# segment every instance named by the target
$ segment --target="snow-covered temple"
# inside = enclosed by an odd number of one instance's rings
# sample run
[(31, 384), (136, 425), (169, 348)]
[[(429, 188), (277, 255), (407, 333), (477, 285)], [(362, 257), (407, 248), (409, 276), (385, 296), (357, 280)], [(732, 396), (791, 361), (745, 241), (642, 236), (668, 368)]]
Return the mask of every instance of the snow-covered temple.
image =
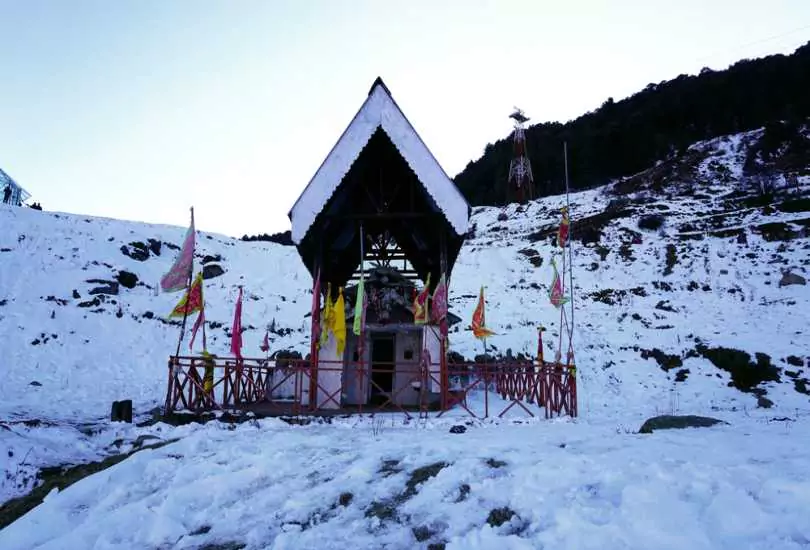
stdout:
[[(321, 309), (326, 297), (313, 310), (309, 406), (320, 410), (367, 404), (405, 406), (438, 402), (446, 380), (446, 327), (459, 319), (448, 315), (446, 322), (417, 324), (411, 307), (415, 292), (429, 282), (431, 295), (443, 275), (449, 287), (453, 268), (468, 229), (470, 206), (413, 128), (381, 79), (377, 78), (361, 107), (289, 212), (293, 240), (301, 257), (313, 277), (315, 293), (325, 293), (330, 286), (332, 301), (343, 295), (346, 326), (345, 344), (327, 331), (328, 337), (319, 340)], [(355, 297), (362, 270), (368, 303), (360, 336), (352, 333)]]

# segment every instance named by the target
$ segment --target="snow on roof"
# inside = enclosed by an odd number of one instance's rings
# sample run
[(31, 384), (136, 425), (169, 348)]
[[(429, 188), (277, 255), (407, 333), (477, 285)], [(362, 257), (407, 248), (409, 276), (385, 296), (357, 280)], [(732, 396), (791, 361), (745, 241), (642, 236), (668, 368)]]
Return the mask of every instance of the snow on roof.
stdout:
[(292, 239), (297, 245), (303, 240), (307, 232), (375, 131), (380, 127), (384, 130), (458, 235), (466, 233), (469, 219), (469, 205), (453, 182), (444, 171), (395, 102), (382, 80), (378, 78), (364, 103), (294, 205), (289, 214), (292, 225)]

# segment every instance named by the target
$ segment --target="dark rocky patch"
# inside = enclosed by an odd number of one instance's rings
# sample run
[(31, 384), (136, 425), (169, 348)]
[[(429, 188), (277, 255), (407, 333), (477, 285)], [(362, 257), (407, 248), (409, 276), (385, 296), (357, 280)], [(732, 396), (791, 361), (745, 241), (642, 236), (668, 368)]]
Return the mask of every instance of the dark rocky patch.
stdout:
[(649, 214), (641, 217), (638, 222), (638, 228), (644, 230), (652, 231), (656, 231), (663, 227), (665, 219), (663, 215), (657, 214)]
[(456, 503), (461, 502), (467, 499), (471, 490), (470, 484), (463, 483), (459, 488), (459, 494), (455, 501)]
[(134, 242), (129, 245), (122, 245), (120, 249), (124, 255), (138, 261), (146, 261), (149, 257), (149, 249), (141, 242)]
[(642, 358), (645, 359), (653, 358), (665, 372), (675, 368), (679, 368), (683, 366), (683, 359), (678, 355), (667, 354), (658, 348), (653, 348), (652, 350), (642, 349), (639, 350)]
[(96, 297), (89, 301), (84, 301), (77, 304), (78, 307), (86, 308), (93, 307), (98, 307), (101, 303), (97, 295)]
[(803, 233), (792, 230), (786, 223), (780, 222), (771, 222), (754, 227), (754, 231), (760, 233), (763, 239), (769, 242), (782, 241), (789, 241), (801, 237)]
[(438, 533), (426, 525), (423, 525), (412, 528), (412, 532), (417, 542), (425, 542)]
[(779, 282), (779, 287), (787, 286), (792, 285), (807, 285), (806, 280), (803, 276), (787, 271), (782, 276)]
[(202, 257), (201, 262), (203, 265), (214, 262), (221, 262), (222, 260), (222, 256), (218, 254), (214, 255), (206, 255)]
[(487, 518), (486, 523), (492, 527), (498, 527), (510, 521), (516, 514), (513, 510), (508, 507), (503, 507), (491, 510)]
[(135, 274), (125, 270), (120, 270), (116, 276), (116, 281), (122, 286), (126, 288), (131, 289), (137, 285), (138, 281), (138, 276)]
[(710, 361), (718, 368), (730, 373), (731, 377), (729, 385), (743, 392), (763, 394), (765, 390), (760, 389), (756, 392), (758, 384), (771, 381), (780, 382), (780, 369), (772, 365), (768, 355), (761, 353), (756, 353), (756, 363), (752, 361), (750, 354), (744, 351), (722, 347), (710, 348), (700, 343), (696, 349), (697, 353)]
[(96, 287), (87, 292), (91, 295), (96, 295), (100, 294), (109, 295), (119, 295), (119, 283), (112, 281), (104, 286)]
[(411, 473), (410, 477), (406, 483), (406, 490), (402, 498), (407, 499), (415, 495), (417, 491), (416, 488), (421, 484), (425, 482), (429, 479), (436, 476), (443, 469), (448, 466), (448, 463), (442, 461), (418, 468)]
[(203, 266), (203, 279), (206, 280), (214, 278), (220, 276), (226, 272), (219, 264), (214, 263), (210, 263)]
[(674, 312), (678, 311), (668, 302), (670, 301), (660, 301), (656, 304), (655, 309), (656, 309), (669, 312)]
[(148, 248), (150, 252), (157, 256), (161, 256), (161, 245), (162, 245), (161, 241), (155, 239), (149, 238), (148, 241)]
[(673, 273), (673, 269), (677, 262), (677, 251), (675, 245), (669, 243), (666, 248), (666, 253), (665, 268), (663, 274), (665, 277)]
[(655, 281), (654, 280), (653, 285), (656, 290), (666, 291), (670, 292), (673, 291), (672, 285), (670, 283), (663, 281)]

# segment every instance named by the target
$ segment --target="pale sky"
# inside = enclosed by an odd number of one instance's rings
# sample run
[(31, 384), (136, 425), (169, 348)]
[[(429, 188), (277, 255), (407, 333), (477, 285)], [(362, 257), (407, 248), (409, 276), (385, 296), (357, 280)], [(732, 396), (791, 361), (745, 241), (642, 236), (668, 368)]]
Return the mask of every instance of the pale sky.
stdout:
[(187, 226), (189, 206), (194, 206), (198, 228), (236, 236), (289, 229), (288, 211), (359, 108), (375, 78), (380, 75), (409, 119), (451, 178), (482, 154), (485, 145), (510, 134), (512, 106), (521, 106), (534, 121), (566, 121), (599, 107), (606, 98), (622, 99), (651, 83), (699, 72), (704, 65), (719, 70), (739, 59), (791, 52), (810, 39), (810, 0), (554, 0), (515, 1), (437, 0), (0, 0), (0, 166), (49, 210)]

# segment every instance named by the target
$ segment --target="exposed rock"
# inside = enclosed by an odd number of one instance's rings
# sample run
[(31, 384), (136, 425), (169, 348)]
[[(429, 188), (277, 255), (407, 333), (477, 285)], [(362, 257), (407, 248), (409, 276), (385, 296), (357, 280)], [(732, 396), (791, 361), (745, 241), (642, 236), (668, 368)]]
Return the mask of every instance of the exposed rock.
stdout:
[(656, 430), (673, 429), (679, 429), (693, 427), (710, 427), (719, 424), (728, 424), (725, 422), (714, 418), (691, 415), (664, 415), (651, 418), (644, 422), (638, 433), (649, 434)]
[(541, 267), (543, 264), (543, 260), (542, 256), (537, 255), (539, 256), (533, 256), (529, 258), (529, 262), (535, 267)]
[(116, 275), (116, 279), (118, 283), (126, 288), (131, 289), (137, 285), (138, 281), (138, 276), (135, 274), (128, 271), (122, 270)]
[(779, 287), (797, 284), (800, 285), (806, 285), (806, 279), (800, 275), (794, 273), (788, 272), (783, 273), (783, 275), (779, 282)]
[(455, 425), (450, 428), (449, 432), (453, 434), (462, 434), (466, 432), (466, 427), (462, 425)]
[(81, 297), (81, 296), (77, 290), (75, 288), (72, 292), (72, 297), (75, 299), (80, 299)]
[(97, 295), (93, 300), (81, 302), (76, 305), (79, 307), (86, 308), (91, 307), (95, 307), (99, 306), (101, 302), (100, 301)]
[(30, 382), (29, 386), (41, 387), (42, 385), (41, 383), (35, 380), (35, 381)]
[(111, 422), (121, 421), (131, 423), (132, 421), (132, 400), (124, 400), (122, 401), (114, 401), (111, 408)]
[(122, 245), (120, 249), (123, 254), (137, 261), (146, 261), (149, 257), (149, 248), (141, 242), (134, 242), (129, 245)]
[(109, 295), (119, 295), (119, 283), (115, 282), (111, 282), (104, 286), (92, 288), (89, 292), (90, 295), (104, 294)]
[(644, 230), (656, 231), (660, 229), (664, 224), (664, 217), (659, 214), (649, 214), (641, 217), (638, 222), (638, 228)]
[(219, 262), (223, 261), (221, 255), (217, 254), (215, 255), (206, 255), (202, 258), (201, 263), (203, 265), (214, 262)]
[(203, 266), (203, 279), (207, 280), (213, 278), (217, 277), (225, 273), (224, 269), (218, 264), (214, 263), (210, 263)]
[(148, 249), (154, 254), (158, 256), (161, 254), (161, 247), (162, 243), (158, 240), (150, 238), (148, 241)]

